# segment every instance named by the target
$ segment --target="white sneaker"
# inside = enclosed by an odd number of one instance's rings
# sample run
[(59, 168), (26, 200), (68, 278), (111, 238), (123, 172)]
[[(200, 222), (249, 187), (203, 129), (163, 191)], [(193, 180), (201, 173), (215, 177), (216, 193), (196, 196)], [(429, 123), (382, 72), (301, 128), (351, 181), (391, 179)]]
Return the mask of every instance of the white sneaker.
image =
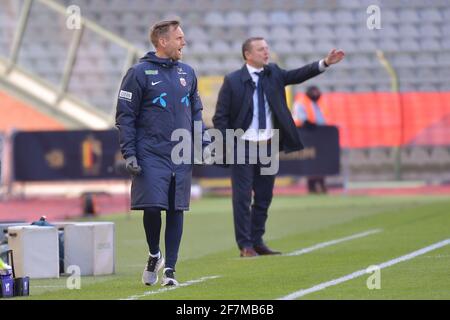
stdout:
[(162, 286), (178, 286), (179, 284), (175, 278), (175, 274), (174, 276), (175, 271), (173, 269), (169, 268), (168, 268), (164, 270), (161, 283)]
[(146, 285), (153, 285), (157, 283), (158, 281), (158, 273), (159, 271), (163, 266), (165, 262), (164, 258), (160, 252), (160, 257), (158, 258), (149, 256), (147, 264), (143, 272), (142, 279), (142, 283)]

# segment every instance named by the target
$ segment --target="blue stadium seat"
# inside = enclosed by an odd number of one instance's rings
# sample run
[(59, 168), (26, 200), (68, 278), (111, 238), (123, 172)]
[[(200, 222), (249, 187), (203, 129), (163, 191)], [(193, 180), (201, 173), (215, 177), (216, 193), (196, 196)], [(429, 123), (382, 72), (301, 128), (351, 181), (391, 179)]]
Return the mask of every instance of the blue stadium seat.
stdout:
[(331, 50), (336, 47), (333, 41), (327, 40), (318, 40), (315, 45), (315, 49), (317, 52), (317, 53), (325, 55)]
[(362, 40), (358, 42), (358, 45), (359, 51), (364, 52), (373, 52), (377, 50), (378, 48), (378, 47), (374, 41), (373, 41), (362, 39)]
[(405, 25), (400, 25), (399, 30), (399, 34), (401, 38), (415, 38), (419, 36), (419, 33), (416, 27), (412, 24), (403, 24)]
[(439, 9), (430, 7), (420, 11), (420, 16), (422, 21), (433, 22), (438, 22), (442, 21), (442, 17), (440, 11), (439, 13)]
[(421, 23), (419, 26), (419, 33), (421, 37), (439, 37), (441, 36), (441, 32), (439, 28), (434, 24), (425, 23)]
[(228, 55), (230, 51), (230, 47), (228, 43), (225, 41), (220, 40), (217, 40), (213, 41), (210, 48), (210, 52), (214, 54), (223, 55)]
[(290, 25), (291, 23), (291, 18), (288, 12), (284, 11), (276, 11), (269, 13), (269, 17), (270, 23), (272, 25)]
[(405, 53), (396, 53), (393, 59), (392, 60), (394, 67), (414, 67), (416, 64), (411, 54)]
[(193, 54), (199, 54), (197, 55), (204, 54), (210, 51), (210, 48), (207, 42), (201, 41), (195, 41), (197, 42), (192, 42), (189, 46), (189, 51)]
[(272, 44), (272, 49), (275, 53), (280, 54), (290, 54), (294, 52), (294, 48), (291, 46), (290, 42), (285, 40), (280, 40), (282, 41), (275, 41), (273, 45)]
[(285, 60), (285, 64), (286, 68), (291, 69), (298, 68), (306, 64), (305, 60), (300, 57), (296, 55), (291, 55)]
[(225, 19), (226, 25), (231, 26), (243, 26), (248, 24), (247, 18), (246, 17), (242, 12), (236, 11), (232, 11), (227, 14)]
[(198, 26), (191, 26), (193, 27), (184, 28), (185, 36), (187, 40), (187, 41), (198, 40), (202, 40), (204, 41), (208, 39), (209, 38), (207, 34), (204, 29)]
[(334, 15), (334, 21), (335, 21), (340, 25), (345, 25), (352, 24), (355, 22), (355, 18), (352, 11), (350, 10), (338, 10)]
[(205, 17), (204, 20), (205, 25), (220, 26), (226, 25), (227, 24), (226, 20), (223, 15), (219, 12), (218, 11), (215, 11), (211, 12), (207, 12)]
[(257, 36), (259, 37), (263, 37), (270, 41), (271, 40), (270, 33), (267, 28), (261, 27), (251, 27), (249, 30), (249, 37), (253, 37)]
[(316, 22), (320, 22), (321, 25), (333, 25), (336, 23), (332, 16), (331, 11), (321, 10), (317, 10), (319, 11), (314, 11), (312, 14), (312, 20)]
[(308, 11), (304, 10), (297, 10), (292, 13), (292, 20), (294, 25), (308, 25), (313, 24), (314, 21), (313, 20), (311, 17), (311, 16)]
[(441, 50), (441, 46), (438, 40), (436, 39), (425, 38), (420, 40), (420, 46), (422, 50), (427, 51), (432, 51), (436, 52)]
[(294, 51), (298, 53), (315, 53), (315, 49), (311, 42), (306, 40), (298, 40), (294, 45)]
[(346, 40), (340, 41), (336, 46), (343, 50), (344, 50), (345, 53), (353, 53), (358, 51), (358, 47), (356, 45), (354, 41), (347, 39)]
[(253, 11), (249, 13), (248, 18), (248, 24), (253, 26), (266, 25), (270, 24), (269, 18), (267, 13), (262, 11)]
[(450, 38), (446, 37), (448, 38), (443, 38), (442, 41), (442, 49), (446, 50), (450, 50)]
[(354, 29), (348, 25), (340, 25), (335, 28), (335, 36), (339, 38), (340, 39), (355, 39), (357, 36)]
[(303, 25), (298, 25), (293, 28), (292, 34), (294, 38), (294, 40), (299, 39), (313, 39), (314, 37), (314, 36), (310, 27)]
[(400, 49), (404, 51), (419, 51), (420, 49), (420, 47), (416, 40), (412, 39), (405, 39), (400, 41)]
[(420, 21), (420, 18), (418, 14), (415, 9), (405, 8), (406, 9), (399, 10), (399, 21), (402, 22), (416, 22)]
[(318, 25), (312, 28), (313, 36), (314, 38), (318, 40), (327, 39), (334, 39), (336, 36), (334, 32), (333, 28), (325, 25)]
[(448, 52), (440, 52), (438, 53), (437, 54), (437, 64), (440, 66), (450, 66), (450, 53)]
[(272, 28), (270, 33), (271, 35), (271, 39), (283, 39), (290, 40), (293, 38), (291, 33), (289, 29), (287, 27), (281, 26), (277, 26)]

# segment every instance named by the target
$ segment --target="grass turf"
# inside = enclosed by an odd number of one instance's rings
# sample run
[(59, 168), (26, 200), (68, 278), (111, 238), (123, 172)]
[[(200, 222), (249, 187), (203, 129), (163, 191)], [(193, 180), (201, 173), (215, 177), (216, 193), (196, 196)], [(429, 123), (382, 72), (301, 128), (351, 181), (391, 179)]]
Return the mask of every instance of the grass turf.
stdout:
[[(155, 294), (148, 293), (162, 288), (159, 284), (153, 287), (143, 286), (139, 280), (146, 261), (147, 251), (142, 223), (142, 213), (136, 212), (130, 216), (119, 214), (97, 219), (116, 222), (116, 274), (102, 277), (82, 277), (81, 290), (70, 290), (66, 288), (67, 277), (56, 279), (31, 280), (31, 296), (24, 299), (120, 299), (139, 296), (143, 299), (194, 299), (198, 300), (219, 299), (276, 299), (298, 290), (307, 288), (398, 257), (440, 241), (450, 238), (450, 201), (447, 197), (431, 196), (400, 197), (396, 196), (373, 197), (358, 196), (300, 196), (296, 197), (275, 197), (270, 210), (265, 239), (270, 246), (285, 252), (290, 252), (324, 242), (373, 229), (382, 229), (382, 232), (327, 247), (300, 256), (277, 256), (240, 259), (234, 240), (231, 204), (230, 198), (206, 198), (192, 203), (191, 211), (185, 215), (185, 225), (177, 269), (177, 278), (181, 283), (207, 276), (221, 276), (200, 283)], [(369, 274), (305, 296), (301, 299), (450, 299), (450, 285), (450, 245), (381, 270), (381, 290), (369, 290), (366, 285)]]

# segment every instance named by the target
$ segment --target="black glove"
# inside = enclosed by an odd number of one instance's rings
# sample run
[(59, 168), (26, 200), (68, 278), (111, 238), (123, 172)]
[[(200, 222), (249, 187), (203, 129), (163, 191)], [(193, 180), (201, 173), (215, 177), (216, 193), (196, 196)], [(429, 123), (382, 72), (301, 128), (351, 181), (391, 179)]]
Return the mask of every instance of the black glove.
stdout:
[(132, 176), (138, 175), (141, 173), (142, 169), (138, 164), (137, 160), (135, 156), (131, 156), (125, 160), (126, 162), (125, 168)]

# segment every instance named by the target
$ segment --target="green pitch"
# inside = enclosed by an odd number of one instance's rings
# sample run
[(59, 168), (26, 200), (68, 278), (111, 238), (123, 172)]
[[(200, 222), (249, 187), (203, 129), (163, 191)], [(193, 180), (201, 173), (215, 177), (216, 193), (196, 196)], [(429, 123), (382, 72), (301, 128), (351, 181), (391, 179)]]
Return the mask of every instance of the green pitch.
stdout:
[[(154, 299), (277, 299), (297, 291), (315, 286), (399, 257), (450, 238), (450, 200), (446, 197), (431, 196), (393, 197), (298, 196), (294, 197), (275, 197), (271, 209), (267, 226), (266, 241), (272, 247), (287, 253), (372, 230), (368, 235), (336, 243), (295, 256), (278, 256), (241, 259), (235, 244), (232, 221), (231, 202), (229, 198), (208, 198), (193, 202), (191, 210), (185, 217), (185, 226), (176, 274), (179, 281), (186, 285), (173, 290), (163, 290), (159, 284), (153, 287), (142, 286), (140, 278), (147, 258), (147, 251), (142, 224), (142, 212), (135, 212), (129, 217), (123, 214), (105, 217), (101, 220), (114, 221), (116, 225), (116, 275), (97, 277), (82, 277), (80, 290), (70, 290), (66, 288), (67, 277), (49, 280), (32, 280), (28, 299), (124, 299), (129, 298)], [(450, 299), (450, 244), (408, 260), (380, 270), (380, 289), (369, 290), (366, 284), (371, 274), (366, 274), (348, 281), (302, 296), (301, 299)]]

